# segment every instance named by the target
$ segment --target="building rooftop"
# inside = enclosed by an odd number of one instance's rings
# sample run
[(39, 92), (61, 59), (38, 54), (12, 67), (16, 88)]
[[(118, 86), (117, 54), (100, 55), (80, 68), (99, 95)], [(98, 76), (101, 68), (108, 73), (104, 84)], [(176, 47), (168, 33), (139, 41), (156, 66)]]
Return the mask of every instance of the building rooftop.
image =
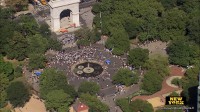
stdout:
[(84, 110), (89, 110), (89, 107), (83, 103), (79, 102), (80, 103), (75, 103), (73, 106), (74, 110), (77, 112), (86, 111)]

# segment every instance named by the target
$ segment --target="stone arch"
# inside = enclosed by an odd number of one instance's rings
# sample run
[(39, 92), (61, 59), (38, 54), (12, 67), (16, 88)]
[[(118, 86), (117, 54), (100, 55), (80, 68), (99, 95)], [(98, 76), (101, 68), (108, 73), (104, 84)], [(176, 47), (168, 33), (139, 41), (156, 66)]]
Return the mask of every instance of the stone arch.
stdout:
[(65, 17), (71, 17), (71, 15), (72, 11), (70, 9), (67, 9), (63, 10), (60, 14), (60, 20)]
[(72, 21), (72, 11), (70, 9), (67, 9), (63, 10), (60, 14), (60, 23), (61, 23), (60, 27), (63, 28), (67, 26), (68, 25), (73, 24)]
[(64, 11), (70, 10), (71, 11), (70, 13), (70, 17), (71, 23), (75, 24), (77, 26), (75, 27), (80, 26), (79, 17), (79, 4), (80, 0), (59, 0), (55, 1), (51, 0), (49, 3), (51, 16), (51, 29), (54, 31), (59, 31), (60, 27), (61, 29), (60, 22), (61, 16), (60, 16), (63, 12)]

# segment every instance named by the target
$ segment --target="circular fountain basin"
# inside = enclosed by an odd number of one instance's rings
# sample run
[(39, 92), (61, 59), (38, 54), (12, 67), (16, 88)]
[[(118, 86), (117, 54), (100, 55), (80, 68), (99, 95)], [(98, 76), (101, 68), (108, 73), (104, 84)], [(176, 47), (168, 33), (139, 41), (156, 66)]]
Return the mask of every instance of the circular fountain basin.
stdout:
[(101, 65), (97, 63), (91, 62), (85, 62), (83, 63), (77, 64), (73, 70), (74, 73), (79, 76), (84, 77), (95, 77), (99, 75), (103, 72), (103, 69)]

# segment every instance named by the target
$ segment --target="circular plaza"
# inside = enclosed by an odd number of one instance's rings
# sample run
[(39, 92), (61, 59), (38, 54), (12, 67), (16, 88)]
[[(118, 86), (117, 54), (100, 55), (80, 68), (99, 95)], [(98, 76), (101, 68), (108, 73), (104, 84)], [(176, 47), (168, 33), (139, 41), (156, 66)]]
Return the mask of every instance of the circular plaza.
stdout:
[(112, 84), (112, 78), (119, 68), (126, 67), (126, 56), (118, 56), (112, 55), (111, 51), (105, 49), (103, 45), (95, 44), (88, 47), (86, 47), (79, 49), (78, 47), (74, 47), (68, 48), (60, 52), (58, 52), (53, 56), (52, 56), (50, 60), (49, 67), (52, 67), (62, 71), (66, 74), (68, 79), (68, 83), (76, 88), (78, 88), (82, 81), (88, 81), (95, 82), (100, 85), (101, 89), (99, 94), (103, 96), (105, 95), (109, 95), (114, 94), (117, 92), (116, 86)]

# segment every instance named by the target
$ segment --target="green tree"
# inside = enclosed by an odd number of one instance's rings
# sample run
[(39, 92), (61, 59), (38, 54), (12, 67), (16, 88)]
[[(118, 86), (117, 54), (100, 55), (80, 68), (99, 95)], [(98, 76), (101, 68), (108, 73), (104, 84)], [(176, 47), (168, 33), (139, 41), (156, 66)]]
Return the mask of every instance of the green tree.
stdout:
[(68, 83), (67, 80), (66, 76), (63, 74), (64, 73), (55, 69), (45, 69), (45, 70), (40, 77), (40, 89), (41, 97), (45, 99), (46, 99), (46, 96), (50, 91), (55, 90), (60, 90), (60, 89), (64, 90), (64, 92), (68, 94), (73, 98), (74, 98), (78, 95), (77, 94), (72, 86), (70, 86), (66, 83)]
[(177, 3), (177, 0), (160, 0), (163, 6), (167, 9), (172, 9), (172, 8), (176, 7)]
[(53, 90), (49, 92), (46, 96), (45, 104), (48, 110), (52, 110), (60, 112), (64, 112), (68, 110), (69, 108), (69, 106), (73, 100), (71, 97), (62, 90)]
[(199, 23), (200, 25), (200, 18), (199, 20), (200, 14), (200, 10), (196, 9), (197, 10), (193, 10), (189, 15), (189, 20), (188, 24), (189, 24), (187, 27), (188, 32), (189, 40), (191, 40), (198, 44), (200, 44), (200, 32), (199, 31), (200, 27)]
[(4, 74), (0, 73), (0, 86), (1, 84), (0, 89), (0, 108), (5, 106), (6, 102), (6, 98), (8, 98), (6, 96), (7, 94), (5, 90), (6, 90), (9, 84), (9, 80), (7, 76)]
[(26, 0), (5, 0), (7, 6), (11, 7), (12, 8), (17, 8), (14, 10), (19, 11), (23, 10), (24, 5), (25, 6), (28, 6), (28, 1)]
[(156, 73), (156, 71), (150, 70), (146, 73), (145, 73), (142, 85), (142, 89), (143, 89), (153, 94), (154, 93), (158, 91), (162, 88), (162, 76), (161, 78), (160, 74)]
[(116, 101), (116, 105), (120, 107), (121, 108), (123, 112), (132, 112), (132, 110), (130, 108), (130, 103), (127, 99), (123, 98), (124, 99), (117, 99)]
[(128, 57), (128, 63), (133, 66), (137, 68), (142, 67), (143, 67), (144, 63), (148, 60), (149, 53), (148, 49), (136, 48), (131, 50), (130, 51)]
[(146, 62), (144, 66), (145, 70), (147, 70), (145, 74), (144, 75), (142, 86), (142, 90), (143, 89), (153, 94), (154, 93), (158, 91), (162, 88), (162, 82), (164, 78), (164, 77), (169, 75), (169, 69), (168, 65), (169, 65), (167, 58), (163, 57), (162, 58), (159, 54), (155, 59), (150, 59)]
[(11, 104), (15, 107), (22, 106), (29, 100), (30, 96), (28, 89), (27, 89), (23, 83), (24, 82), (20, 82), (18, 81), (19, 82), (14, 82), (9, 85), (7, 91), (6, 90), (7, 94), (7, 97)]
[(22, 34), (18, 32), (14, 32), (14, 34), (11, 40), (9, 40), (7, 54), (8, 58), (14, 59), (12, 58), (14, 58), (18, 60), (22, 60), (26, 58), (27, 56), (27, 49), (28, 45), (27, 41), (25, 37), (21, 35)]
[(29, 54), (38, 53), (39, 55), (39, 53), (43, 54), (47, 49), (48, 45), (48, 43), (47, 39), (42, 37), (40, 34), (35, 34), (37, 35), (34, 35), (28, 38), (29, 47), (28, 48), (28, 52)]
[(80, 97), (80, 101), (84, 103), (90, 107), (89, 112), (108, 112), (109, 111), (109, 107), (105, 104), (103, 103), (94, 96), (92, 96), (89, 94), (81, 94)]
[[(147, 33), (147, 39), (145, 40), (157, 38), (159, 32), (156, 30), (161, 26), (159, 18), (159, 13), (161, 16), (164, 9), (161, 3), (156, 0), (142, 0), (144, 1), (138, 0), (119, 1), (111, 0), (102, 0), (99, 4), (94, 7), (94, 11), (96, 15), (94, 19), (94, 23), (96, 28), (101, 29), (102, 33), (108, 35), (112, 37), (114, 33), (118, 33), (121, 29), (126, 31), (127, 32), (129, 37), (132, 38), (136, 37), (140, 35), (140, 33)], [(116, 27), (118, 29), (114, 31), (113, 31)], [(125, 44), (121, 46), (126, 46), (126, 44)], [(119, 48), (117, 50), (119, 53)], [(100, 18), (100, 14), (101, 12), (101, 16)]]
[(159, 76), (164, 77), (169, 75), (169, 69), (168, 64), (169, 66), (168, 58), (160, 56), (161, 55), (157, 55), (157, 57), (155, 54), (155, 59), (153, 58), (154, 59), (150, 59), (145, 63), (144, 68), (147, 70), (151, 70), (156, 72)]
[(195, 63), (195, 59), (196, 61), (197, 59), (200, 55), (200, 51), (198, 46), (197, 45), (187, 41), (182, 40), (178, 40), (170, 44), (168, 48), (167, 47), (167, 51), (169, 55), (169, 62), (173, 64), (178, 64), (178, 65), (186, 67), (187, 66)]
[(12, 63), (8, 62), (4, 62), (2, 57), (0, 55), (0, 74), (1, 74), (5, 77), (9, 79), (9, 81), (13, 80), (14, 79), (13, 70), (14, 72), (13, 67)]
[(18, 29), (15, 29), (19, 32), (20, 32), (25, 36), (31, 36), (37, 34), (38, 32), (39, 27), (34, 17), (33, 16), (23, 15), (22, 17), (21, 15), (19, 21), (15, 21), (17, 22), (19, 26)]
[(149, 102), (137, 99), (137, 100), (131, 102), (130, 105), (131, 110), (133, 110), (135, 112), (141, 111), (146, 112), (153, 112), (154, 111), (153, 107)]
[(199, 84), (198, 80), (198, 76), (200, 69), (199, 65), (197, 66), (196, 64), (194, 67), (187, 70), (185, 74), (185, 77), (182, 78), (182, 86), (183, 90), (182, 95), (186, 97), (188, 105), (196, 107), (196, 103), (194, 102), (197, 102), (197, 88)]
[(137, 111), (146, 112), (154, 112), (153, 106), (149, 103), (146, 101), (142, 101), (144, 100), (137, 99), (133, 101), (129, 102), (128, 99), (118, 99), (120, 100), (116, 100), (118, 101), (116, 102), (118, 106), (120, 106), (121, 109), (125, 112), (139, 112)]
[(181, 9), (188, 13), (192, 12), (194, 10), (198, 10), (199, 8), (199, 1), (197, 0), (178, 0), (181, 2), (180, 6), (181, 4), (180, 9)]
[[(10, 18), (11, 16), (12, 15), (15, 13), (11, 8), (4, 8), (0, 7), (0, 12), (1, 16), (0, 19), (5, 19), (3, 20), (10, 19), (12, 18)], [(5, 22), (5, 21), (4, 20), (4, 22)], [(7, 22), (7, 21), (6, 20), (6, 22)]]
[(22, 67), (21, 66), (17, 66), (14, 70), (14, 77), (17, 78), (22, 76)]
[(7, 98), (7, 94), (6, 91), (0, 91), (0, 108), (5, 107), (7, 103), (7, 99), (5, 98)]
[(160, 24), (162, 24), (162, 26), (157, 30), (159, 31), (158, 35), (159, 37), (162, 41), (177, 40), (183, 37), (186, 33), (186, 27), (188, 19), (188, 18), (187, 14), (183, 11), (177, 8), (173, 8), (173, 9), (168, 10), (164, 12), (163, 11), (161, 22), (160, 20)]
[(125, 21), (124, 27), (129, 36), (129, 39), (133, 39), (137, 37), (136, 36), (140, 33), (138, 32), (142, 31), (141, 27), (140, 27), (142, 24), (142, 20), (140, 19), (135, 18), (131, 17), (133, 18), (127, 19)]
[(95, 82), (82, 82), (78, 89), (78, 93), (80, 94), (85, 93), (89, 93), (91, 95), (95, 95), (99, 92), (100, 88), (100, 86)]
[(32, 70), (40, 69), (45, 67), (46, 61), (45, 56), (41, 54), (30, 54), (29, 59), (29, 69)]
[(49, 25), (47, 23), (44, 23), (40, 24), (40, 26), (39, 31), (42, 36), (42, 37), (46, 37), (47, 38), (51, 36), (51, 32), (49, 28)]
[(5, 55), (5, 54), (7, 50), (8, 42), (13, 36), (14, 29), (15, 27), (13, 26), (17, 25), (12, 21), (10, 19), (13, 15), (13, 13), (10, 8), (2, 8), (0, 7), (0, 31), (4, 33), (0, 33), (0, 53)]
[(111, 34), (112, 36), (108, 38), (107, 42), (106, 43), (106, 47), (110, 49), (111, 48), (113, 48), (113, 54), (118, 55), (122, 55), (129, 50), (130, 46), (130, 44), (129, 40), (128, 35), (124, 30), (120, 29), (113, 28), (113, 31), (112, 29)]
[(80, 39), (77, 41), (77, 45), (82, 46), (89, 46), (90, 45), (90, 41), (87, 39)]
[(137, 83), (139, 78), (137, 74), (134, 74), (131, 70), (122, 68), (123, 69), (119, 69), (117, 73), (115, 73), (117, 74), (113, 76), (113, 83), (116, 84), (120, 84), (124, 85), (129, 86), (135, 83)]
[(100, 10), (100, 3), (96, 3), (92, 8), (92, 12), (95, 14), (101, 13), (99, 12)]
[(175, 78), (170, 82), (173, 84), (179, 87), (181, 87), (182, 83), (181, 85), (181, 79), (177, 78)]
[(88, 46), (92, 43), (94, 43), (100, 40), (100, 36), (99, 32), (95, 29), (91, 30), (89, 28), (85, 27), (85, 28), (80, 29), (75, 32), (76, 37), (78, 37), (78, 39), (77, 44), (83, 46)]
[(62, 45), (57, 39), (53, 38), (48, 38), (48, 49), (58, 50), (58, 51), (62, 49)]
[(1, 84), (0, 88), (0, 92), (4, 91), (8, 86), (9, 84), (9, 80), (6, 74), (1, 73), (0, 76), (0, 86)]

